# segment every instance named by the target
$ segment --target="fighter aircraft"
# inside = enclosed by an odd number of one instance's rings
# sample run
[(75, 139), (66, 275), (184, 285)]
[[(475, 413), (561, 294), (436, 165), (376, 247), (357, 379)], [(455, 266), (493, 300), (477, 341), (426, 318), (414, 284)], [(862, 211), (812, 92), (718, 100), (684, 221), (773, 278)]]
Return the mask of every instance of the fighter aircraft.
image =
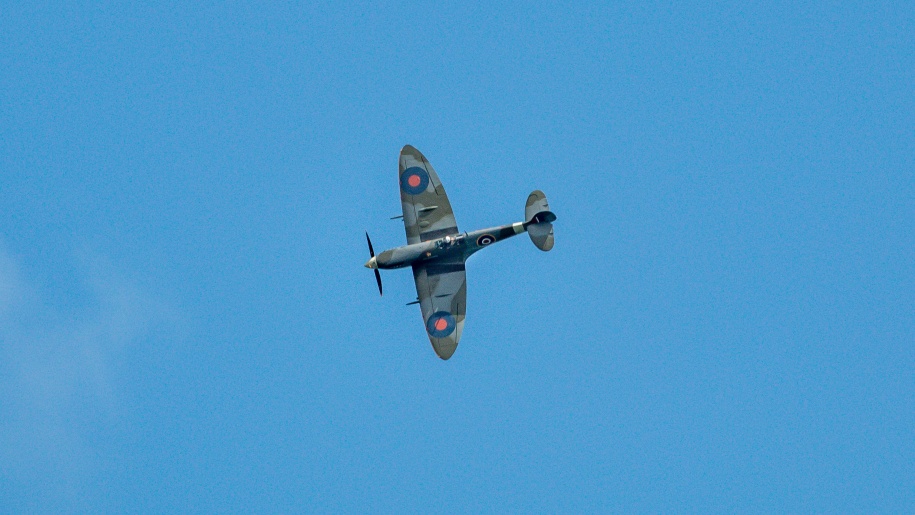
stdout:
[(375, 255), (368, 232), (366, 236), (371, 257), (364, 266), (373, 269), (380, 294), (382, 294), (382, 284), (379, 270), (412, 267), (418, 300), (407, 304), (420, 304), (422, 315), (429, 338), (437, 355), (444, 360), (449, 359), (456, 350), (464, 325), (466, 310), (466, 285), (465, 262), (474, 253), (488, 246), (523, 232), (527, 232), (535, 246), (543, 251), (549, 251), (554, 245), (553, 222), (557, 218), (549, 209), (547, 200), (543, 192), (536, 190), (529, 195), (525, 209), (525, 221), (469, 232), (460, 233), (449, 201), (438, 175), (425, 156), (412, 146), (406, 145), (401, 151), (399, 161), (399, 184), (403, 214), (392, 219), (403, 218), (408, 244)]

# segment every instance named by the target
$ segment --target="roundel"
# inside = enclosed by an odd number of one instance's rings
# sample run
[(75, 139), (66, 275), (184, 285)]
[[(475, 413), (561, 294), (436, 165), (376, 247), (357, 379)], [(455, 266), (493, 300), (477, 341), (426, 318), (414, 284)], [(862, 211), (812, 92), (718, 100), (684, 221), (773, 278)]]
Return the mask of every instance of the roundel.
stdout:
[(455, 319), (449, 312), (443, 311), (438, 311), (429, 317), (426, 324), (428, 333), (432, 336), (438, 338), (444, 338), (451, 334), (455, 328)]
[(495, 242), (496, 241), (495, 237), (489, 234), (484, 234), (477, 238), (477, 244), (481, 246), (485, 246)]
[(429, 175), (422, 167), (412, 167), (405, 170), (400, 177), (400, 185), (403, 192), (412, 195), (416, 195), (425, 191), (429, 183)]

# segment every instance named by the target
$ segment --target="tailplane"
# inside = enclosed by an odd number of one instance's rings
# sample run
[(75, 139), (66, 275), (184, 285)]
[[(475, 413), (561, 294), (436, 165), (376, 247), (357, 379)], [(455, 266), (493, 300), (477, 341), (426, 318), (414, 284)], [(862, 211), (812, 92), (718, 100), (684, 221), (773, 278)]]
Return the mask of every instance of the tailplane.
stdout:
[(554, 242), (554, 238), (552, 222), (556, 220), (556, 215), (549, 210), (549, 206), (545, 194), (539, 190), (535, 190), (528, 197), (525, 209), (525, 219), (524, 226), (535, 246), (542, 251), (548, 251), (553, 248)]

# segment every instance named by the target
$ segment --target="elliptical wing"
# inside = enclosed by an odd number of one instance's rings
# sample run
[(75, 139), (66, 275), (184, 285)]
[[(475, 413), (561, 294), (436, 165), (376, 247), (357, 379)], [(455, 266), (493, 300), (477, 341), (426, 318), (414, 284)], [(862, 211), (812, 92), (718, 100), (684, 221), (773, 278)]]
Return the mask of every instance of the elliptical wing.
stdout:
[(410, 145), (405, 145), (401, 151), (399, 161), (399, 183), (403, 213), (403, 218), (408, 243), (412, 244), (431, 240), (458, 233), (456, 221), (448, 198), (437, 174), (432, 166), (422, 153)]
[(425, 264), (413, 266), (413, 273), (425, 327), (433, 348), (438, 356), (445, 360), (449, 359), (455, 351), (461, 336), (465, 320), (466, 308), (466, 278), (464, 262), (447, 262), (435, 261)]

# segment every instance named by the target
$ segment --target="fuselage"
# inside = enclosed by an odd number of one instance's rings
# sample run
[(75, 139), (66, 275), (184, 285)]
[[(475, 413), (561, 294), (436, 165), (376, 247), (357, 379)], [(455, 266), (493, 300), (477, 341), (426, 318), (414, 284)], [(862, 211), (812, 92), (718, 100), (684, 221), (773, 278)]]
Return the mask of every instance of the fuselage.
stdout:
[(436, 239), (389, 249), (372, 258), (364, 265), (368, 268), (391, 269), (407, 267), (419, 262), (426, 262), (435, 260), (464, 262), (472, 254), (488, 246), (526, 231), (526, 227), (524, 223), (519, 222), (500, 226), (468, 232), (459, 233)]

